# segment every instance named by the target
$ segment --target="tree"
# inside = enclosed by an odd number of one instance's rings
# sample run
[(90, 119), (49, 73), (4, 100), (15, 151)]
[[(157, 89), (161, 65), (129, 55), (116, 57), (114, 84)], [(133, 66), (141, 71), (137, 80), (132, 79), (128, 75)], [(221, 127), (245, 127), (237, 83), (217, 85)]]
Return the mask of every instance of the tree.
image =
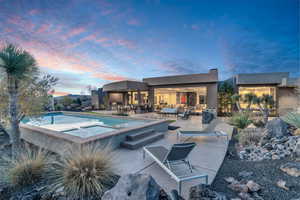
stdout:
[(231, 97), (233, 94), (234, 90), (233, 85), (226, 81), (223, 81), (225, 82), (221, 82), (218, 86), (218, 90), (219, 112), (220, 113), (224, 114), (231, 113), (232, 106), (232, 102)]
[(242, 110), (240, 105), (240, 101), (242, 97), (240, 96), (242, 95), (236, 94), (235, 94), (231, 96), (232, 103), (235, 104), (239, 112), (243, 111)]
[(71, 105), (73, 102), (72, 98), (71, 98), (68, 96), (64, 96), (62, 100), (61, 101), (61, 102), (65, 108)]
[(40, 111), (44, 105), (44, 103), (48, 97), (48, 92), (57, 80), (51, 76), (47, 76), (41, 77), (39, 69), (33, 56), (23, 49), (11, 44), (6, 44), (0, 51), (0, 73), (4, 75), (0, 77), (0, 94), (1, 99), (0, 106), (0, 126), (6, 130), (9, 135), (12, 146), (12, 155), (16, 156), (20, 147), (20, 133), (19, 124), (23, 117), (27, 115), (31, 115)]
[(251, 106), (254, 102), (255, 99), (257, 99), (257, 96), (253, 93), (247, 93), (244, 95), (243, 102), (246, 103), (247, 103), (247, 107), (246, 108), (247, 112), (250, 112)]
[(266, 94), (264, 94), (260, 97), (255, 97), (253, 101), (254, 103), (258, 105), (259, 109), (263, 116), (263, 121), (265, 125), (268, 121), (268, 119), (270, 114), (270, 110), (275, 106), (275, 102), (273, 96)]

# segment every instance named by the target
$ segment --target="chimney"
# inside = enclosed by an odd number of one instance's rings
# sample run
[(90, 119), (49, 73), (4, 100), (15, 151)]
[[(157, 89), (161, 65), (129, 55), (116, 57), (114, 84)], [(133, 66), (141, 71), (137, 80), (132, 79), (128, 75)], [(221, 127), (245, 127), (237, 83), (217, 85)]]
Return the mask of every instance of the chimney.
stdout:
[(283, 78), (282, 79), (282, 83), (281, 84), (282, 86), (286, 86), (287, 84), (287, 78), (285, 77)]
[(212, 69), (211, 70), (210, 68), (209, 73), (212, 73), (217, 74), (218, 73), (218, 69), (216, 68)]

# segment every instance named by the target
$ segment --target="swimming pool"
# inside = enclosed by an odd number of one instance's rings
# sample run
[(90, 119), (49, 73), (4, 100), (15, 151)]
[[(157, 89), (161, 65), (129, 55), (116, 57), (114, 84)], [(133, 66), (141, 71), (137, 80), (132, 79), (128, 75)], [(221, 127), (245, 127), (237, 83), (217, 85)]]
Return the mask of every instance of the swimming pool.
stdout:
[(21, 138), (27, 142), (59, 154), (63, 154), (69, 147), (74, 145), (79, 148), (82, 146), (93, 144), (100, 145), (108, 145), (112, 149), (118, 148), (122, 142), (126, 139), (128, 135), (134, 134), (149, 130), (153, 130), (156, 132), (163, 132), (167, 131), (169, 122), (168, 120), (147, 119), (141, 117), (137, 118), (121, 116), (104, 116), (92, 113), (67, 112), (63, 111), (58, 113), (49, 113), (41, 116), (28, 118), (24, 118), (20, 124)]
[(141, 120), (111, 117), (107, 116), (98, 116), (76, 115), (72, 115), (61, 113), (49, 113), (37, 117), (25, 118), (22, 122), (26, 124), (57, 131), (59, 131), (63, 134), (68, 134), (84, 138), (90, 137), (99, 134), (103, 134), (103, 133), (115, 131), (115, 130), (144, 124), (148, 122), (147, 120)]

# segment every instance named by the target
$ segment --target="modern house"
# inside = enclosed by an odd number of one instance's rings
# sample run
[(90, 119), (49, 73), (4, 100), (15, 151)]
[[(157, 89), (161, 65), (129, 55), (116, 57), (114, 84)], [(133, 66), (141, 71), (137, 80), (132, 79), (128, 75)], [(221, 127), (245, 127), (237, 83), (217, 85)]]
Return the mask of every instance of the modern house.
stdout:
[(143, 105), (147, 104), (156, 109), (159, 109), (164, 107), (177, 108), (183, 109), (189, 107), (195, 112), (202, 112), (203, 109), (208, 108), (217, 108), (217, 93), (218, 73), (218, 69), (211, 69), (208, 73), (171, 76), (149, 78), (145, 78), (142, 82), (128, 80), (110, 83), (103, 86), (103, 91), (107, 92), (108, 100), (107, 105), (111, 106), (115, 104), (124, 105)]
[[(103, 90), (93, 91), (91, 96), (94, 96), (93, 104), (98, 106), (104, 103), (106, 108), (110, 108), (114, 105), (121, 105), (125, 106), (132, 105), (149, 105), (155, 109), (160, 109), (165, 107), (176, 108), (183, 110), (187, 108), (197, 113), (201, 113), (204, 109), (209, 108), (216, 109), (218, 106), (218, 69), (212, 69), (207, 73), (182, 75), (146, 78), (141, 81), (134, 81), (128, 80), (110, 83), (103, 86)], [(279, 73), (274, 73), (238, 74), (232, 78), (234, 87), (237, 93), (243, 95), (247, 93), (253, 93), (259, 96), (266, 94), (272, 95), (276, 103), (274, 110), (276, 114), (284, 113), (299, 106), (299, 97), (295, 89), (299, 83), (299, 79), (289, 77), (289, 73), (285, 72)], [(247, 106), (242, 103), (242, 107)]]
[[(236, 90), (240, 95), (244, 95), (247, 93), (253, 93), (257, 95), (257, 96), (261, 96), (265, 94), (271, 95), (274, 99), (275, 103), (274, 112), (280, 115), (292, 110), (299, 106), (299, 94), (296, 93), (297, 84), (299, 88), (299, 78), (293, 78), (289, 77), (289, 72), (274, 72), (272, 73), (259, 73), (243, 74), (239, 74), (234, 77), (234, 83)], [(241, 103), (242, 108), (246, 106), (246, 104)]]

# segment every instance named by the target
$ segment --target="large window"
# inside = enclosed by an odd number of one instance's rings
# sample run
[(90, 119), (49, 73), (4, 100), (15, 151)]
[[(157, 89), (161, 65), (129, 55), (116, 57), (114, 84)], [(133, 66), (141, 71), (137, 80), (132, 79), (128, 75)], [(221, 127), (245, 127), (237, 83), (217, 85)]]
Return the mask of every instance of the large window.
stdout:
[[(273, 97), (274, 101), (276, 101), (276, 88), (274, 87), (269, 87), (259, 86), (257, 87), (239, 87), (239, 93), (242, 97), (243, 96), (248, 93), (252, 93), (259, 97), (260, 97), (265, 94), (270, 95)], [(246, 108), (248, 104), (244, 102), (242, 102), (240, 103), (242, 108)], [(257, 105), (252, 105), (252, 108), (256, 109), (258, 108)]]
[(154, 102), (155, 106), (160, 107), (171, 107), (190, 108), (196, 111), (202, 112), (201, 111), (206, 108), (206, 101), (207, 91), (206, 87), (186, 87), (184, 88), (158, 88), (154, 89)]

